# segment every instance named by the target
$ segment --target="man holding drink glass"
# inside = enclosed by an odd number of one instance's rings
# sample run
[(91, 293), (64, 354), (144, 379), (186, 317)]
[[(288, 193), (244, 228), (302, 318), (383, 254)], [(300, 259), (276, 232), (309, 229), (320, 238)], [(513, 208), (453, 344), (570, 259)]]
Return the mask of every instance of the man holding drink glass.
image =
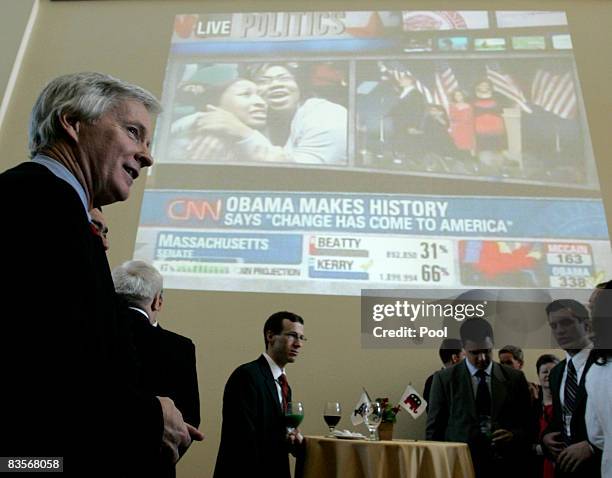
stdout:
[(288, 433), (285, 415), (294, 419), (296, 412), (291, 402), (291, 392), (284, 369), (287, 363), (294, 363), (305, 340), (303, 318), (290, 312), (276, 312), (268, 318), (263, 329), (266, 351), (256, 360), (239, 366), (231, 375), (225, 387), (223, 402), (221, 441), (214, 474), (215, 478), (230, 478), (238, 476), (265, 476), (269, 478), (290, 478), (288, 452), (296, 453), (303, 442), (303, 438), (298, 429), (293, 429)]
[(519, 477), (521, 469), (525, 462), (522, 458), (527, 456), (530, 427), (529, 421), (530, 399), (528, 385), (523, 373), (506, 366), (492, 362), (493, 332), (490, 324), (484, 318), (467, 319), (460, 328), (461, 340), (467, 359), (434, 375), (430, 398), (426, 435), (429, 440), (464, 442), (469, 445), (477, 478), (496, 476), (501, 477)]

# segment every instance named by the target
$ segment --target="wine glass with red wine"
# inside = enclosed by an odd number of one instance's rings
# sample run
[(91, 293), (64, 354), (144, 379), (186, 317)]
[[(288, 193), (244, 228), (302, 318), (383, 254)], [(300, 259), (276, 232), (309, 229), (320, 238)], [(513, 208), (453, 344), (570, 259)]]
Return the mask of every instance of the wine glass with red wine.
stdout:
[(336, 426), (341, 418), (341, 406), (339, 402), (326, 402), (323, 416), (325, 421), (329, 428), (329, 432), (328, 436), (332, 437)]

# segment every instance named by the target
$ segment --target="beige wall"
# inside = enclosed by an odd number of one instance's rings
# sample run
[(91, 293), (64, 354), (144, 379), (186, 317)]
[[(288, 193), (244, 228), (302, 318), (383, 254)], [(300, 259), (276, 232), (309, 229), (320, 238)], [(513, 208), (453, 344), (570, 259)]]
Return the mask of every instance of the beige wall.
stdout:
[(0, 29), (2, 41), (0, 47), (0, 97), (4, 96), (8, 81), (16, 60), (19, 47), (23, 38), (29, 16), (34, 4), (34, 0), (0, 0)]
[[(298, 363), (289, 367), (288, 374), (296, 397), (305, 403), (306, 417), (302, 427), (306, 434), (323, 434), (322, 406), (326, 400), (340, 400), (346, 409), (340, 427), (349, 427), (348, 411), (357, 400), (362, 384), (373, 394), (398, 398), (409, 380), (420, 390), (428, 373), (440, 367), (437, 354), (402, 350), (362, 350), (360, 346), (360, 298), (244, 293), (192, 292), (170, 290), (167, 294), (161, 322), (169, 328), (192, 338), (196, 342), (203, 423), (202, 428), (207, 437), (203, 443), (194, 445), (178, 467), (180, 477), (202, 477), (210, 475), (218, 446), (222, 392), (226, 379), (235, 366), (256, 357), (262, 351), (261, 330), (264, 319), (273, 311), (288, 309), (301, 314), (306, 320), (305, 330), (309, 340)], [(26, 159), (26, 127), (29, 110), (42, 86), (52, 77), (72, 71), (99, 70), (139, 84), (161, 95), (174, 14), (202, 12), (204, 2), (173, 0), (54, 2), (43, 0), (17, 79), (17, 86), (8, 106), (7, 119), (0, 128), (1, 171)], [(612, 56), (608, 53), (612, 40), (612, 3), (594, 0), (566, 1), (467, 1), (464, 8), (565, 9), (568, 13), (580, 77), (609, 220), (612, 203), (608, 184), (612, 176), (612, 162), (608, 158), (612, 147), (612, 97), (609, 81), (612, 76)], [(142, 180), (135, 186), (130, 201), (105, 208), (111, 229), (110, 266), (131, 258), (144, 185)], [(366, 2), (328, 1), (287, 2), (246, 0), (231, 2), (213, 0), (205, 3), (207, 11), (297, 9), (302, 5), (309, 9), (397, 9), (406, 8), (407, 1)], [(5, 28), (5, 25), (25, 25), (29, 0), (2, 1), (2, 59), (15, 56), (19, 28)], [(418, 438), (423, 436), (424, 418), (414, 421), (402, 413), (395, 436)], [(211, 168), (210, 176), (203, 179), (207, 186), (221, 188), (230, 183), (220, 169)], [(442, 2), (411, 2), (411, 8), (457, 8), (457, 0)], [(354, 183), (342, 185), (347, 190), (377, 190), (367, 179), (356, 177)], [(528, 378), (535, 381), (534, 362), (541, 351), (527, 351)], [(404, 192), (401, 180), (389, 180), (387, 191)], [(2, 87), (8, 74), (3, 64), (0, 80)], [(318, 188), (335, 187), (331, 182)], [(255, 190), (258, 184), (248, 184)]]

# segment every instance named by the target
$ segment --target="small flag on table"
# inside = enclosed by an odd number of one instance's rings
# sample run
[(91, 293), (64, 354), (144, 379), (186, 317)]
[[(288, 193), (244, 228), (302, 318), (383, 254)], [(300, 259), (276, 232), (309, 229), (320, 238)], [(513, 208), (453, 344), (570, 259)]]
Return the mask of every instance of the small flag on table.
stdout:
[(425, 399), (419, 395), (417, 391), (410, 385), (408, 385), (400, 400), (399, 404), (407, 411), (408, 411), (414, 419), (418, 418), (426, 409), (427, 403)]
[(359, 400), (355, 406), (355, 408), (351, 416), (351, 421), (354, 426), (358, 425), (364, 422), (364, 416), (368, 407), (370, 404), (370, 400), (368, 395), (366, 391), (364, 390)]

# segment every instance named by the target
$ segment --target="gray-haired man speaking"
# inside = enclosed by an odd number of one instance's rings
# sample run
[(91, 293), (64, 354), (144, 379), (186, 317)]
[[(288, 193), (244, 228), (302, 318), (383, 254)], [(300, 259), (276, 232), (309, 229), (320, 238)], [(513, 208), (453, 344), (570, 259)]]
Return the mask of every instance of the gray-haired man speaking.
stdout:
[(3, 223), (0, 246), (5, 283), (3, 290), (5, 310), (0, 345), (0, 370), (4, 381), (0, 402), (0, 442), (3, 456), (64, 457), (63, 470), (85, 477), (93, 470), (106, 476), (131, 476), (148, 471), (165, 458), (174, 462), (193, 439), (202, 439), (200, 432), (184, 423), (173, 402), (137, 390), (127, 328), (116, 312), (116, 298), (104, 248), (98, 235), (92, 231), (88, 210), (126, 199), (141, 170), (153, 164), (149, 149), (153, 116), (160, 110), (157, 100), (144, 89), (100, 73), (78, 73), (55, 78), (43, 89), (31, 113), (29, 144), (31, 160), (0, 174), (0, 213)]

